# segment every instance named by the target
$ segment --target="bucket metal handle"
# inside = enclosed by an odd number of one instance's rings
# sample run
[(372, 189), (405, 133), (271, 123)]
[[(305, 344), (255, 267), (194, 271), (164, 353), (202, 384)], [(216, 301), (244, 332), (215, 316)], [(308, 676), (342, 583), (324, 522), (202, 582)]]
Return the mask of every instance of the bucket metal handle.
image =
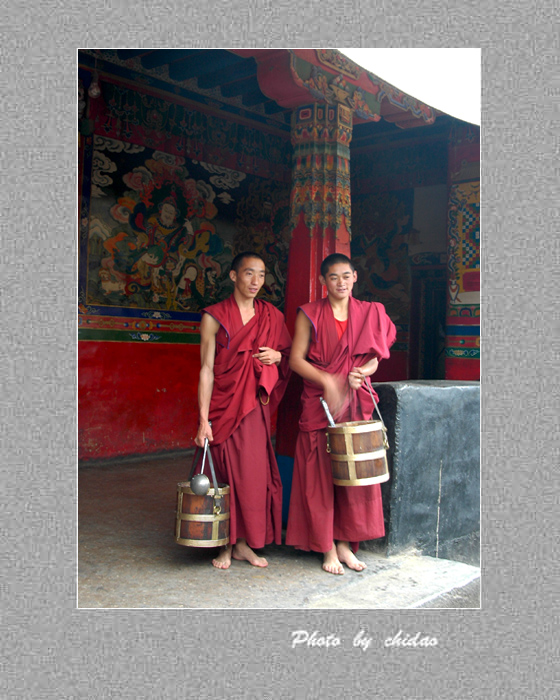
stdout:
[(382, 424), (383, 440), (383, 445), (385, 449), (389, 450), (389, 444), (387, 436), (387, 429), (385, 425), (377, 404), (373, 395), (371, 384), (371, 379), (367, 376), (365, 383), (374, 404), (375, 409), (380, 419)]
[[(203, 474), (206, 457), (208, 454), (208, 459), (210, 466), (211, 474), (214, 490), (214, 500), (216, 500), (220, 494), (219, 493), (217, 479), (215, 473), (214, 465), (209, 443), (208, 438), (205, 438), (201, 469), (200, 473)], [(191, 479), (194, 473), (198, 453), (200, 448), (197, 446), (194, 455), (189, 480)], [(221, 508), (215, 504), (214, 507), (214, 513), (218, 515), (221, 511)]]

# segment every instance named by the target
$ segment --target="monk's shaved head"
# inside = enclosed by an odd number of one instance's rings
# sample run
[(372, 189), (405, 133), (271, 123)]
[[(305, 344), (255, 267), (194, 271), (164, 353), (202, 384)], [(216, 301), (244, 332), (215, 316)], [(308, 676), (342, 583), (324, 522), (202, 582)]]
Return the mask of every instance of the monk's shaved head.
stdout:
[(242, 263), (246, 259), (251, 258), (255, 258), (261, 260), (266, 265), (264, 258), (258, 253), (247, 251), (237, 254), (232, 261), (231, 266), (231, 271), (238, 273)]
[(321, 264), (320, 273), (322, 277), (326, 277), (330, 268), (334, 265), (342, 263), (349, 265), (352, 271), (355, 271), (355, 267), (350, 258), (343, 254), (339, 253), (335, 253), (326, 257)]

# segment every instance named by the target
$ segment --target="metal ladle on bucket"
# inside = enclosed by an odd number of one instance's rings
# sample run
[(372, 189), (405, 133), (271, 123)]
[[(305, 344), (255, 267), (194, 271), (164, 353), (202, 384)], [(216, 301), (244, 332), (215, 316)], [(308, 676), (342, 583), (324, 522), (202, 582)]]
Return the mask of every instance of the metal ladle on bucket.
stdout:
[(328, 407), (328, 405), (323, 397), (321, 395), (320, 399), (319, 399), (322, 405), (327, 417), (330, 427), (334, 427), (337, 425), (336, 424), (332, 416)]
[(204, 449), (202, 461), (201, 472), (191, 478), (190, 487), (195, 495), (203, 496), (208, 493), (210, 486), (210, 481), (207, 475), (203, 474), (208, 444), (208, 440), (206, 437), (204, 445)]

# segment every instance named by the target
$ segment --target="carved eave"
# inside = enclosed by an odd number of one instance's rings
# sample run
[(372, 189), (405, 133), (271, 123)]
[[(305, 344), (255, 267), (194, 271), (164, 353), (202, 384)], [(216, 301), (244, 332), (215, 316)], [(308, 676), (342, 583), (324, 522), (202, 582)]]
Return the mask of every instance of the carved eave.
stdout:
[(401, 128), (408, 128), (431, 125), (435, 122), (436, 118), (444, 113), (435, 109), (402, 91), (373, 74), (368, 72), (368, 77), (379, 89), (378, 95), (382, 105), (381, 112), (383, 119)]
[[(378, 121), (380, 117), (380, 105), (375, 95), (380, 89), (368, 83), (366, 91), (360, 81), (351, 77), (348, 71), (335, 70), (318, 59), (318, 50), (310, 49), (253, 50), (249, 49), (231, 50), (240, 56), (254, 58), (257, 63), (257, 77), (261, 91), (284, 108), (294, 109), (315, 102), (344, 105), (353, 111), (360, 121)], [(353, 63), (359, 76), (365, 70)]]
[(354, 123), (385, 120), (403, 129), (430, 125), (443, 113), (411, 96), (360, 66), (335, 49), (237, 49), (231, 51), (241, 56), (254, 58), (258, 65), (257, 74), (259, 86), (263, 93), (282, 107), (292, 109), (313, 102), (338, 103), (346, 105), (354, 112)]
[(309, 90), (294, 77), (292, 66), (292, 51), (285, 49), (272, 49), (268, 50), (256, 49), (238, 49), (230, 51), (245, 58), (254, 58), (257, 64), (257, 78), (260, 88), (264, 95), (277, 102), (280, 106), (291, 109), (302, 106), (314, 101)]

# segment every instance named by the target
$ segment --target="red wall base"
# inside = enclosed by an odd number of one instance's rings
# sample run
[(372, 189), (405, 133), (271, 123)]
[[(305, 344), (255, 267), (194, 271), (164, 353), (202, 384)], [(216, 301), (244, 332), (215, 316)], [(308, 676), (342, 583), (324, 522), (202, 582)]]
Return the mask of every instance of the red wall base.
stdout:
[(446, 358), (445, 363), (445, 380), (480, 381), (480, 359), (475, 359)]
[(78, 343), (79, 381), (78, 388), (78, 426), (79, 460), (87, 460), (192, 448), (198, 422), (197, 388), (200, 363), (200, 350), (198, 345), (82, 341)]

